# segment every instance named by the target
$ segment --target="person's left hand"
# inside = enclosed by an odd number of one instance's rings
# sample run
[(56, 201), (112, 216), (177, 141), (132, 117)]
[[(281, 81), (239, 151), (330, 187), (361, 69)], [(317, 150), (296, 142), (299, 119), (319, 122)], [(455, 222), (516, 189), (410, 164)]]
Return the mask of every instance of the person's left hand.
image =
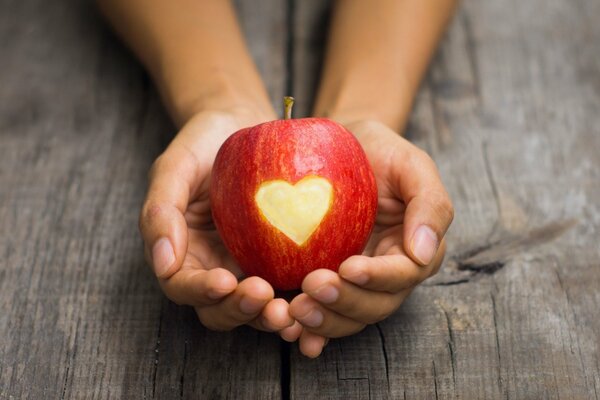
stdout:
[(440, 178), (435, 164), (428, 155), (381, 123), (374, 121), (361, 121), (346, 126), (361, 142), (373, 169), (378, 188), (378, 209), (375, 227), (363, 255), (350, 257), (340, 265), (338, 273), (325, 269), (316, 270), (307, 275), (302, 284), (303, 293), (294, 298), (290, 305), (289, 312), (298, 322), (280, 332), (284, 340), (293, 341), (299, 338), (301, 352), (309, 357), (317, 357), (329, 339), (351, 335), (364, 329), (366, 325), (379, 322), (394, 312), (417, 285), (437, 272), (441, 265), (445, 251), (444, 235), (453, 218), (453, 206)]

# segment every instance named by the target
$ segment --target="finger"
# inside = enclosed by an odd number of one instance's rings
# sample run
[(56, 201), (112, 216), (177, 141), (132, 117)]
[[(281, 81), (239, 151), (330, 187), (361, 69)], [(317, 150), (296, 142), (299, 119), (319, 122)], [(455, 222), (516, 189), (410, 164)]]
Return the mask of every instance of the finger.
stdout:
[(327, 339), (322, 336), (318, 335), (306, 330), (303, 330), (300, 337), (299, 350), (300, 348), (301, 353), (310, 358), (317, 358), (321, 353), (324, 347)]
[(216, 268), (211, 270), (197, 269), (184, 269), (179, 271), (167, 279), (159, 279), (159, 284), (169, 299), (178, 304), (182, 305), (205, 306), (217, 303), (221, 299), (235, 290), (238, 285), (237, 278), (229, 271), (222, 268)]
[(160, 278), (166, 278), (174, 274), (182, 265), (187, 248), (187, 226), (184, 216), (191, 192), (194, 188), (197, 175), (197, 163), (195, 158), (183, 147), (173, 142), (169, 147), (155, 162), (151, 170), (149, 188), (139, 219), (139, 227), (155, 274)]
[(423, 151), (405, 140), (393, 157), (392, 177), (391, 181), (395, 194), (407, 204), (404, 219), (404, 248), (412, 259), (422, 265), (427, 265), (433, 260), (440, 243), (454, 216), (454, 211), (451, 200), (442, 183), (436, 166), (432, 159)]
[(294, 321), (293, 325), (289, 327), (283, 329), (279, 332), (281, 337), (288, 342), (293, 342), (299, 339), (303, 329), (302, 325), (297, 321)]
[(221, 301), (209, 306), (196, 308), (198, 316), (203, 325), (212, 330), (226, 331), (251, 322), (260, 315), (263, 309), (274, 297), (274, 290), (267, 282), (260, 278), (256, 277), (251, 277), (240, 282), (234, 292), (233, 292)]
[[(398, 308), (406, 296), (404, 291), (393, 293), (364, 289), (341, 278), (337, 273), (324, 269), (310, 272), (302, 283), (302, 290), (312, 298), (327, 308), (351, 319), (364, 323), (369, 324), (383, 320)], [(303, 322), (296, 313), (292, 312), (292, 305), (290, 311), (293, 317)]]
[(269, 332), (281, 331), (282, 330), (291, 327), (296, 322), (289, 314), (289, 304), (284, 299), (276, 298), (267, 303), (267, 304), (263, 309), (260, 315), (254, 320), (249, 323), (249, 325), (257, 329)]
[(374, 257), (360, 256), (353, 256), (344, 261), (340, 266), (338, 273), (343, 279), (353, 283), (365, 289), (395, 293), (414, 286), (420, 283), (437, 272), (442, 262), (445, 250), (445, 241), (442, 239), (442, 244), (439, 248), (434, 258), (430, 264), (424, 267), (416, 263), (406, 255), (402, 254), (388, 254)]
[(365, 328), (366, 324), (341, 315), (326, 308), (306, 294), (301, 294), (294, 299), (290, 305), (290, 313), (306, 328), (303, 330), (308, 330), (321, 336), (332, 338), (338, 338), (354, 334)]

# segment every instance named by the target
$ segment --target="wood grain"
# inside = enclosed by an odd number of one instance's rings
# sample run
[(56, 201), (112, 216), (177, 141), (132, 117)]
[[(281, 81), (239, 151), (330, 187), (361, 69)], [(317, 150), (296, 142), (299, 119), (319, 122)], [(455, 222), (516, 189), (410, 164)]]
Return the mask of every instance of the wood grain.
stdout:
[[(352, 338), (331, 342), (321, 359), (310, 362), (293, 352), (291, 397), (300, 398), (452, 398), (597, 398), (599, 385), (598, 350), (598, 296), (594, 295), (600, 279), (596, 239), (600, 212), (593, 199), (597, 198), (600, 142), (591, 111), (598, 106), (600, 70), (597, 45), (600, 32), (589, 20), (599, 5), (583, 1), (571, 3), (548, 2), (464, 2), (436, 56), (417, 99), (406, 135), (434, 157), (457, 208), (457, 217), (449, 235), (448, 269), (418, 289), (396, 315)], [(304, 26), (311, 26), (309, 38), (298, 34), (295, 72), (318, 64), (310, 46), (322, 36), (322, 29), (313, 28), (324, 12), (322, 3), (300, 2), (295, 6)], [(351, 386), (339, 366), (354, 365)], [(304, 96), (312, 94), (310, 85), (296, 82)]]
[[(0, 14), (1, 43), (0, 108), (0, 376), (0, 398), (28, 399), (65, 398), (244, 398), (280, 398), (280, 342), (275, 337), (244, 328), (228, 334), (217, 334), (202, 328), (191, 310), (167, 303), (144, 264), (141, 243), (137, 229), (137, 215), (144, 196), (148, 167), (175, 132), (144, 72), (106, 27), (88, 2), (55, 2), (4, 2)], [(285, 35), (277, 34), (284, 9), (277, 1), (260, 3), (270, 11), (240, 1), (240, 19), (249, 36), (262, 40), (250, 46), (255, 53), (275, 56), (262, 57), (258, 66), (262, 73), (281, 75)], [(271, 96), (282, 96), (282, 79), (271, 79)]]
[[(417, 289), (395, 316), (354, 336), (332, 341), (318, 360), (308, 360), (273, 336), (242, 328), (226, 334), (204, 330), (191, 310), (166, 301), (143, 262), (136, 215), (143, 199), (147, 169), (174, 134), (153, 87), (143, 71), (86, 2), (28, 0), (0, 4), (0, 336), (0, 399), (89, 398), (249, 398), (506, 399), (599, 399), (600, 387), (600, 273), (598, 237), (600, 230), (600, 64), (600, 4), (595, 0), (463, 2), (419, 92), (406, 135), (434, 157), (458, 211), (449, 236), (446, 269)], [(311, 0), (265, 1), (235, 0), (248, 45), (277, 108), (284, 93), (296, 95), (296, 116), (310, 115), (324, 47), (330, 2)]]

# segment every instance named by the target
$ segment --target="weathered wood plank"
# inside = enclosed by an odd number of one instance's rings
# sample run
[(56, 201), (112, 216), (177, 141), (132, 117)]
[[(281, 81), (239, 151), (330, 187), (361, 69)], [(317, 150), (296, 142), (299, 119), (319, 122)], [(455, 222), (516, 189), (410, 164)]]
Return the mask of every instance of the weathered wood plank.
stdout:
[[(2, 26), (12, 33), (3, 36), (2, 81), (0, 85), (2, 160), (1, 184), (3, 196), (1, 206), (2, 252), (9, 253), (0, 259), (3, 273), (1, 296), (3, 315), (1, 350), (0, 392), (3, 397), (28, 398), (69, 397), (78, 393), (127, 393), (121, 382), (127, 375), (135, 393), (143, 393), (144, 379), (152, 370), (153, 314), (157, 314), (160, 297), (143, 269), (135, 227), (135, 211), (143, 192), (145, 169), (157, 152), (159, 143), (155, 129), (142, 136), (137, 128), (145, 104), (142, 71), (119, 49), (107, 49), (106, 35), (90, 6), (56, 3), (10, 3), (10, 12), (2, 12)], [(147, 348), (147, 364), (142, 358)]]
[(288, 77), (286, 69), (287, 65), (286, 57), (288, 44), (287, 9), (286, 2), (275, 0), (262, 1), (258, 2), (249, 0), (235, 0), (240, 22), (245, 35), (247, 45), (266, 86), (274, 107), (278, 112), (282, 113), (282, 100), (286, 93), (286, 88)]
[[(506, 2), (465, 1), (444, 41), (417, 100), (406, 135), (433, 155), (455, 202), (457, 217), (449, 236), (448, 269), (418, 289), (397, 314), (353, 337), (332, 341), (320, 359), (311, 361), (284, 347), (281, 373), (279, 340), (244, 328), (224, 335), (202, 329), (191, 310), (165, 301), (144, 265), (136, 226), (137, 212), (144, 193), (146, 170), (174, 133), (146, 76), (86, 3), (4, 2), (0, 16), (0, 130), (0, 398), (190, 398), (309, 398), (598, 398), (600, 383), (599, 252), (597, 239), (600, 228), (599, 180), (600, 28), (593, 19), (600, 14), (600, 4), (591, 0)], [(276, 106), (288, 89), (297, 97), (296, 116), (310, 115), (325, 32), (328, 1), (252, 2), (236, 1), (251, 50)], [(531, 231), (573, 219), (578, 224), (551, 242), (530, 243)], [(290, 20), (293, 37), (285, 34)]]
[[(213, 398), (280, 398), (280, 342), (274, 336), (243, 329), (227, 334), (212, 334), (199, 325), (192, 311), (167, 303), (144, 264), (136, 220), (145, 190), (147, 168), (175, 133), (142, 69), (107, 30), (90, 3), (5, 2), (0, 17), (1, 38), (0, 115), (0, 354), (0, 398), (180, 398), (204, 394)], [(249, 36), (261, 39), (250, 48), (260, 55), (259, 70), (271, 75), (271, 95), (283, 95), (281, 72), (285, 35), (269, 35), (278, 31), (283, 8), (274, 1), (260, 24), (256, 24), (260, 10), (243, 0), (241, 21)]]
[[(379, 325), (388, 367), (390, 398), (598, 398), (599, 360), (598, 296), (594, 294), (599, 283), (597, 236), (600, 212), (597, 202), (600, 142), (595, 111), (600, 103), (600, 59), (598, 49), (600, 31), (590, 18), (598, 13), (598, 4), (590, 1), (564, 2), (497, 3), (465, 1), (439, 51), (419, 95), (406, 135), (434, 156), (455, 203), (458, 215), (449, 236), (449, 270), (418, 289), (397, 314)], [(315, 361), (293, 360), (291, 389), (296, 398), (312, 397), (335, 398), (349, 388), (357, 398), (378, 379), (378, 397), (388, 395), (381, 381), (384, 371), (372, 362), (379, 341), (371, 328), (353, 338), (330, 342), (322, 358)], [(295, 71), (316, 64), (308, 50), (319, 33), (313, 31), (309, 38), (297, 33)], [(340, 377), (338, 365), (346, 356), (351, 352), (353, 365), (367, 365), (371, 372), (356, 376), (351, 387)], [(535, 227), (551, 228), (573, 218), (579, 223), (546, 246), (543, 236), (553, 237), (547, 230), (535, 232)], [(323, 6), (307, 3), (296, 10), (299, 19), (318, 20)], [(298, 82), (294, 85), (306, 98), (314, 94), (312, 86)], [(316, 383), (309, 370), (318, 371)]]
[(325, 51), (332, 0), (307, 0), (305, 1), (291, 1), (290, 18), (290, 27), (292, 31), (292, 36), (290, 40), (291, 46), (289, 57), (291, 88), (292, 95), (295, 96), (294, 117), (304, 117), (311, 116), (315, 93), (318, 86), (322, 64), (322, 59)]

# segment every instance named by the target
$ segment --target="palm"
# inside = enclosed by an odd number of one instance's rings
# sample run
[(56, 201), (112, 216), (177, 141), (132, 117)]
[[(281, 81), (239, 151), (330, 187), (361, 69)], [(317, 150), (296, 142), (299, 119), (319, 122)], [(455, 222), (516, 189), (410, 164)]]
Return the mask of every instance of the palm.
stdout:
[[(208, 182), (200, 188), (200, 192), (198, 196), (190, 202), (186, 211), (185, 216), (188, 228), (188, 246), (187, 253), (181, 269), (203, 269), (224, 268), (230, 271), (238, 278), (243, 275), (232, 255), (228, 252), (221, 239), (212, 220), (208, 190)], [(204, 179), (206, 183), (210, 179)]]

